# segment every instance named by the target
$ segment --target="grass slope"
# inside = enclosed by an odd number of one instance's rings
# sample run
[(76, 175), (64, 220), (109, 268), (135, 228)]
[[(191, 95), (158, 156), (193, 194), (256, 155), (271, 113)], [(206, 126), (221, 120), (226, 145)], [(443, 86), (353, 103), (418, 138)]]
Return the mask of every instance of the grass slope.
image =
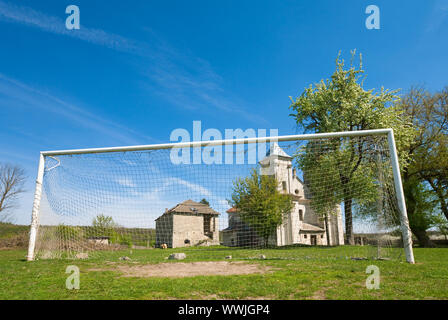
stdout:
[(23, 234), (28, 232), (30, 227), (29, 226), (12, 224), (13, 223), (4, 223), (0, 222), (0, 239), (8, 238)]
[[(246, 299), (257, 298), (274, 299), (448, 299), (448, 248), (425, 249), (415, 248), (416, 265), (410, 265), (405, 262), (364, 260), (356, 261), (344, 257), (350, 249), (355, 252), (356, 248), (344, 247), (327, 248), (317, 247), (299, 247), (282, 250), (275, 249), (267, 250), (198, 249), (138, 250), (119, 252), (108, 252), (95, 259), (90, 260), (43, 260), (32, 262), (24, 261), (25, 251), (21, 250), (0, 251), (0, 299)], [(108, 261), (120, 264), (142, 264), (168, 262), (164, 259), (172, 252), (185, 252), (188, 258), (181, 262), (223, 260), (226, 255), (232, 254), (235, 260), (269, 265), (276, 271), (266, 274), (223, 276), (201, 276), (185, 278), (126, 278), (114, 271), (87, 271), (93, 268), (103, 268)], [(81, 272), (81, 290), (68, 290), (64, 287), (67, 275), (65, 271), (68, 265), (77, 265)], [(365, 286), (366, 276), (366, 267), (372, 264), (377, 265), (381, 272), (381, 285), (379, 290), (368, 290)], [(250, 259), (261, 253), (266, 254), (267, 260)], [(121, 261), (117, 258), (123, 255), (131, 257), (132, 261)]]

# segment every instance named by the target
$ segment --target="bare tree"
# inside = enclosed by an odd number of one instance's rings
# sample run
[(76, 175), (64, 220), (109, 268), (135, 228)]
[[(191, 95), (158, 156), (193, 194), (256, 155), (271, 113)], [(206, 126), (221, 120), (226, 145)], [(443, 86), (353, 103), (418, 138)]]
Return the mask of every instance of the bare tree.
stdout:
[(21, 167), (13, 165), (7, 164), (0, 164), (0, 221), (8, 221), (11, 217), (11, 209), (15, 207), (17, 199), (20, 194), (24, 192), (23, 186), (25, 181), (25, 175), (24, 171)]

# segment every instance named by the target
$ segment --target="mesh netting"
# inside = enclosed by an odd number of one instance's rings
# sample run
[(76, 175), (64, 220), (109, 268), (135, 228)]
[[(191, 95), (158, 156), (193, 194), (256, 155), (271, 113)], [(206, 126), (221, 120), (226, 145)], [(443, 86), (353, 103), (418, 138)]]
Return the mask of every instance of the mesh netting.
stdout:
[(45, 169), (36, 250), (36, 258), (105, 258), (112, 252), (125, 255), (141, 250), (204, 250), (208, 252), (231, 251), (235, 257), (250, 255), (246, 249), (269, 250), (271, 257), (283, 257), (286, 248), (324, 246), (339, 247), (329, 253), (348, 258), (397, 258), (401, 256), (402, 249), (398, 212), (387, 140), (380, 136), (326, 139), (262, 144), (231, 145), (208, 147), (50, 156), (45, 156)]

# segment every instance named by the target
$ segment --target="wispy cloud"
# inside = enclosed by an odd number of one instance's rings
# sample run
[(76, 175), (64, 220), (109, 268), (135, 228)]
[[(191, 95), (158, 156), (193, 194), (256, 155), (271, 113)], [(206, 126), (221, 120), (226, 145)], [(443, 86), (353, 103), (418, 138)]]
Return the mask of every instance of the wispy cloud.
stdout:
[(148, 83), (142, 84), (145, 89), (153, 89), (154, 93), (161, 96), (169, 102), (177, 107), (189, 110), (195, 109), (214, 115), (216, 111), (228, 113), (240, 116), (254, 123), (266, 124), (269, 122), (261, 116), (251, 113), (246, 110), (247, 103), (238, 98), (232, 97), (222, 88), (222, 78), (215, 73), (208, 62), (191, 54), (183, 52), (181, 53), (172, 46), (158, 37), (150, 30), (146, 28), (148, 35), (151, 39), (151, 43), (134, 40), (99, 29), (92, 28), (82, 25), (80, 30), (73, 31), (65, 29), (65, 22), (60, 18), (48, 15), (28, 7), (8, 3), (0, 0), (0, 20), (7, 22), (16, 23), (36, 28), (42, 31), (74, 38), (90, 43), (137, 56), (143, 59), (137, 68), (143, 71)]
[(202, 196), (208, 197), (212, 196), (212, 194), (210, 190), (198, 184), (192, 183), (183, 179), (175, 177), (171, 177), (166, 180), (166, 184), (167, 186), (174, 185), (174, 186), (181, 185), (190, 189), (195, 193)]
[(448, 17), (448, 1), (444, 0), (437, 0), (434, 4), (432, 11), (428, 19), (428, 22), (426, 30), (428, 32), (432, 32), (437, 31), (440, 27), (446, 20)]
[(133, 180), (127, 177), (125, 177), (117, 179), (117, 183), (122, 186), (127, 187), (128, 187), (132, 188), (136, 186), (136, 185)]
[[(76, 124), (111, 138), (123, 144), (137, 144), (142, 142), (151, 140), (152, 139), (120, 124), (107, 119), (103, 116), (99, 116), (92, 113), (86, 109), (67, 102), (59, 98), (4, 75), (0, 73), (0, 94), (8, 99), (24, 106), (30, 110), (40, 110), (45, 113), (59, 116)], [(8, 107), (8, 104), (2, 103), (3, 107)]]
[(65, 29), (65, 21), (57, 17), (47, 15), (41, 12), (35, 10), (29, 7), (17, 5), (0, 1), (0, 20), (7, 22), (14, 22), (34, 27), (46, 32), (73, 37), (94, 44), (103, 46), (125, 52), (139, 53), (139, 48), (137, 44), (121, 36), (105, 32), (103, 30), (91, 28), (83, 27), (75, 32)]

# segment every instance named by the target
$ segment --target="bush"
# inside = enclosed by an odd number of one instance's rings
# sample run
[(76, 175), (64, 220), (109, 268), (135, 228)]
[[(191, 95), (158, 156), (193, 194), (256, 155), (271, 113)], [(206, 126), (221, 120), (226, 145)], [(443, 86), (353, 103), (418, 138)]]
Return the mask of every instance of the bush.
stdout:
[(84, 238), (84, 234), (83, 230), (79, 227), (66, 226), (66, 225), (61, 224), (56, 227), (55, 234), (58, 238), (63, 239), (80, 239)]

